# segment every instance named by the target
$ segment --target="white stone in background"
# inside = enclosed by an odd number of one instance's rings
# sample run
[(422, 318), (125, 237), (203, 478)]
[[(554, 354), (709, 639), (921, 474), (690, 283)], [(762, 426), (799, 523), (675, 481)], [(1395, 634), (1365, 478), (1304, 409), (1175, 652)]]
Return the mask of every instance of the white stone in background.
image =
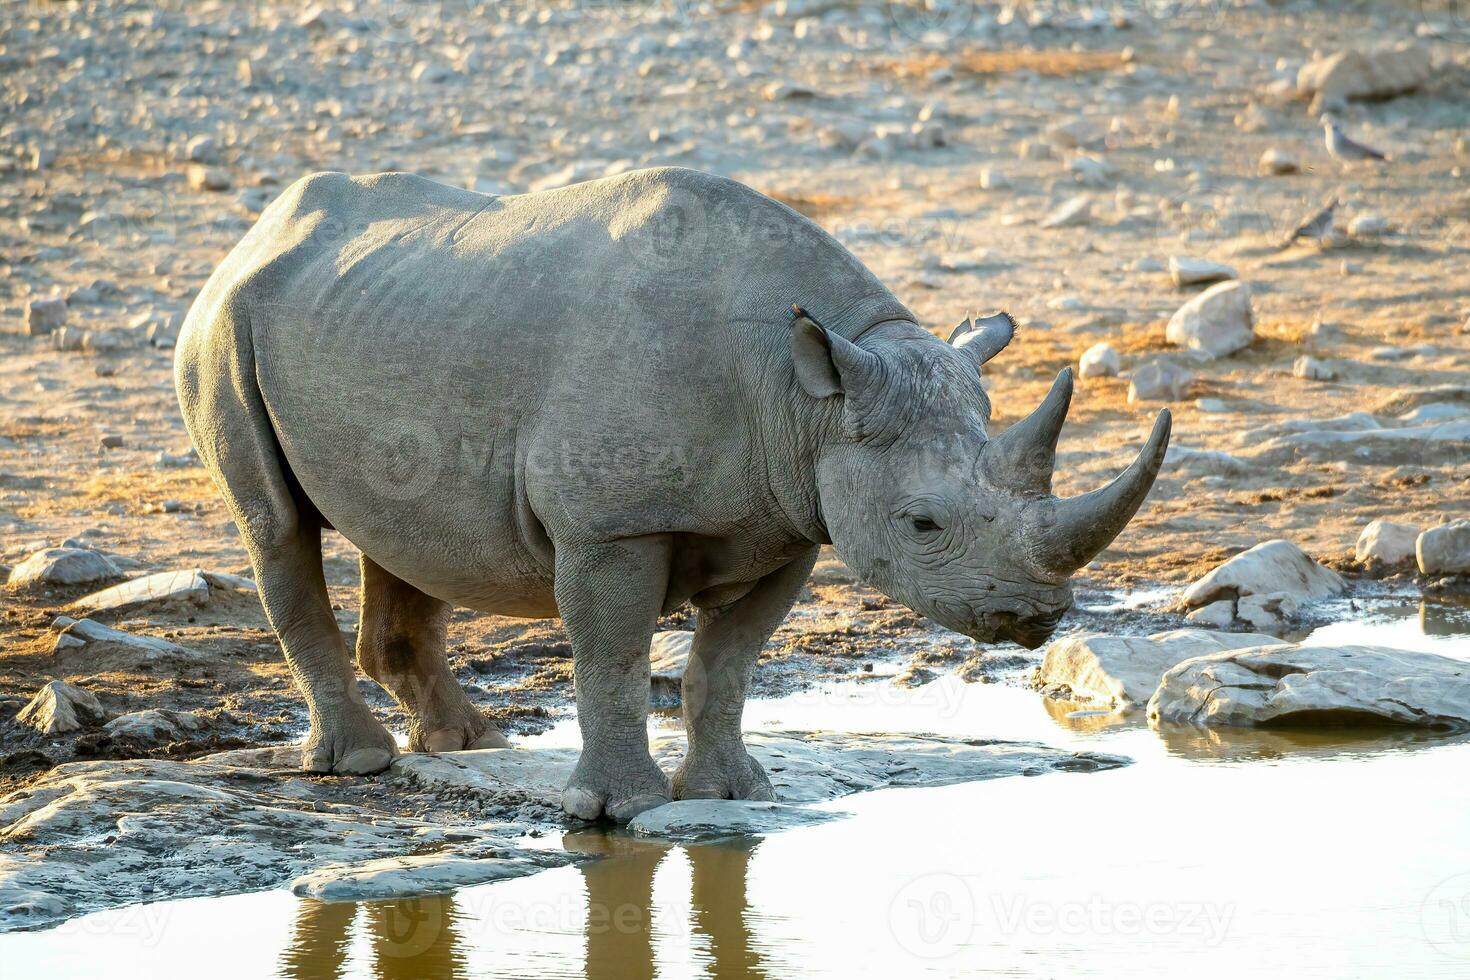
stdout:
[(186, 601), (196, 605), (204, 605), (208, 600), (210, 587), (201, 569), (157, 573), (131, 580), (76, 600), (71, 607), (92, 614), (120, 611), (148, 603)]
[(1386, 98), (1412, 91), (1426, 83), (1431, 76), (1433, 61), (1432, 52), (1420, 46), (1404, 45), (1368, 52), (1345, 50), (1314, 59), (1300, 67), (1297, 77), (1297, 93), (1304, 98), (1312, 98), (1317, 109), (1340, 106), (1349, 99), (1369, 99)]
[(1005, 173), (989, 168), (985, 168), (980, 171), (980, 185), (983, 190), (996, 190), (1009, 188), (1012, 184), (1009, 178)]
[(118, 659), (128, 663), (151, 662), (166, 659), (195, 661), (207, 659), (204, 655), (155, 637), (138, 635), (110, 628), (92, 620), (59, 616), (50, 625), (58, 634), (52, 652), (58, 654), (79, 651), (88, 654), (88, 664), (97, 670), (115, 666)]
[(190, 166), (187, 171), (187, 183), (191, 190), (198, 191), (222, 191), (227, 190), (233, 185), (228, 173), (222, 169), (195, 164)]
[(1092, 198), (1084, 194), (1072, 197), (1051, 211), (1040, 223), (1041, 228), (1059, 228), (1080, 226), (1089, 223), (1092, 218)]
[(1457, 575), (1470, 574), (1470, 520), (1463, 519), (1425, 530), (1419, 537), (1416, 546), (1417, 563), (1421, 572), (1426, 575)]
[(1128, 401), (1132, 403), (1143, 401), (1177, 401), (1183, 397), (1194, 376), (1190, 371), (1170, 361), (1157, 359), (1134, 369), (1131, 374)]
[(17, 722), (44, 734), (62, 734), (105, 722), (108, 716), (95, 696), (83, 688), (60, 681), (51, 681), (42, 687), (15, 717)]
[(1167, 451), (1163, 468), (1172, 475), (1200, 476), (1240, 477), (1252, 474), (1256, 468), (1252, 463), (1231, 454), (1216, 450), (1203, 450), (1172, 444)]
[(1249, 286), (1237, 281), (1229, 281), (1212, 286), (1182, 306), (1171, 318), (1166, 328), (1166, 339), (1173, 344), (1202, 352), (1212, 357), (1226, 356), (1248, 346), (1254, 338), (1252, 309)]
[(7, 584), (10, 589), (25, 589), (48, 585), (71, 585), (91, 583), (120, 577), (122, 573), (115, 563), (102, 553), (86, 548), (61, 547), (44, 549), (31, 555), (12, 569)]
[(1069, 688), (1075, 698), (1109, 704), (1122, 709), (1140, 706), (1148, 701), (1165, 672), (1180, 662), (1205, 654), (1244, 647), (1257, 647), (1281, 642), (1270, 636), (1219, 632), (1199, 629), (1181, 629), (1143, 637), (1101, 634), (1080, 634), (1055, 641), (1048, 647), (1037, 677), (1043, 685)]
[(40, 336), (49, 334), (65, 325), (68, 311), (65, 299), (58, 297), (45, 299), (36, 299), (29, 302), (27, 308), (27, 329), (30, 336)]
[(1114, 172), (1111, 166), (1102, 159), (1088, 155), (1078, 155), (1068, 160), (1067, 169), (1077, 177), (1078, 181), (1089, 186), (1105, 186), (1114, 178)]
[(1080, 357), (1078, 372), (1080, 378), (1105, 377), (1117, 376), (1121, 368), (1121, 359), (1116, 349), (1104, 342), (1100, 342), (1087, 349)]
[(1231, 266), (1214, 261), (1175, 256), (1168, 258), (1168, 268), (1171, 279), (1176, 286), (1210, 283), (1237, 279), (1236, 270)]
[(1388, 229), (1387, 220), (1378, 214), (1370, 213), (1364, 213), (1353, 218), (1348, 226), (1348, 234), (1354, 238), (1375, 238), (1384, 234)]
[(150, 741), (174, 740), (210, 727), (208, 720), (192, 712), (163, 709), (147, 709), (120, 715), (103, 725), (105, 731), (116, 737), (129, 737)]
[(189, 140), (185, 149), (185, 156), (186, 160), (196, 163), (210, 164), (217, 163), (219, 158), (219, 147), (217, 142), (213, 137), (206, 135), (198, 135)]
[(765, 833), (788, 828), (818, 824), (839, 818), (842, 814), (772, 802), (739, 800), (690, 799), (673, 802), (642, 812), (629, 823), (629, 830), (642, 836), (654, 836), (676, 840), (706, 840), (714, 838)]
[(1306, 355), (1301, 355), (1294, 361), (1292, 371), (1293, 375), (1298, 378), (1310, 380), (1333, 380), (1336, 376), (1336, 370), (1326, 361)]
[(1299, 612), (1299, 604), (1292, 594), (1285, 592), (1241, 596), (1236, 603), (1236, 618), (1258, 631), (1271, 632), (1283, 630), (1296, 619)]
[(1200, 398), (1195, 401), (1195, 406), (1199, 411), (1213, 414), (1224, 413), (1230, 411), (1229, 405), (1222, 399), (1210, 397)]
[(1298, 163), (1285, 152), (1275, 148), (1270, 148), (1263, 153), (1258, 162), (1258, 174), (1269, 176), (1276, 176), (1296, 173), (1299, 169)]
[(1229, 628), (1235, 620), (1235, 611), (1236, 603), (1229, 599), (1213, 602), (1187, 613), (1185, 619), (1193, 624), (1221, 629)]
[(1363, 564), (1374, 560), (1391, 566), (1412, 561), (1416, 554), (1416, 541), (1422, 529), (1418, 526), (1377, 519), (1365, 526), (1356, 543), (1356, 559)]
[(1198, 607), (1226, 598), (1287, 593), (1300, 602), (1343, 594), (1347, 588), (1345, 581), (1335, 572), (1318, 564), (1293, 543), (1284, 539), (1274, 539), (1260, 544), (1227, 560), (1185, 590), (1183, 600), (1190, 607)]
[(661, 631), (654, 634), (651, 645), (650, 658), (651, 683), (656, 694), (679, 695), (694, 635), (693, 631)]
[(1283, 645), (1221, 652), (1187, 660), (1166, 673), (1148, 705), (1150, 722), (1207, 726), (1241, 726), (1374, 719), (1396, 724), (1455, 729), (1470, 729), (1470, 662), (1429, 653), (1365, 646), (1340, 647)]

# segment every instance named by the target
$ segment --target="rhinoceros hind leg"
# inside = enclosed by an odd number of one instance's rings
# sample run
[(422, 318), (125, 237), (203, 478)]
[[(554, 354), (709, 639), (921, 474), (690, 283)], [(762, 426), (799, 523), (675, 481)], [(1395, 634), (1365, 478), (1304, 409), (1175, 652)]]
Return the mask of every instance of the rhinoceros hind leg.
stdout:
[(363, 555), (361, 559), (362, 596), (356, 658), (361, 669), (384, 686), (409, 715), (409, 748), (414, 751), (442, 752), (508, 746), (507, 740), (470, 701), (449, 670), (445, 649), (449, 605), (414, 588)]
[(662, 536), (591, 545), (558, 546), (556, 556), (556, 600), (572, 649), (578, 720), (583, 739), (582, 753), (562, 797), (563, 809), (572, 816), (591, 820), (603, 815), (621, 823), (672, 798), (669, 780), (650, 756), (647, 733), (651, 640), (668, 586), (670, 543)]
[(387, 768), (397, 751), (393, 737), (374, 716), (357, 688), (357, 679), (330, 604), (322, 567), (319, 514), (293, 481), (259, 392), (239, 379), (256, 377), (247, 320), (224, 308), (212, 322), (190, 322), (182, 339), (177, 364), (178, 391), (193, 441), (220, 488), (250, 554), (261, 602), (309, 708), (310, 730), (303, 746), (302, 765), (306, 771), (364, 775)]
[(690, 656), (683, 676), (681, 700), (688, 743), (687, 755), (672, 781), (677, 799), (705, 798), (775, 800), (776, 794), (762, 766), (747, 753), (741, 734), (743, 708), (751, 676), (761, 648), (789, 611), (814, 564), (819, 550), (815, 548), (760, 580), (748, 593), (726, 607), (700, 609)]

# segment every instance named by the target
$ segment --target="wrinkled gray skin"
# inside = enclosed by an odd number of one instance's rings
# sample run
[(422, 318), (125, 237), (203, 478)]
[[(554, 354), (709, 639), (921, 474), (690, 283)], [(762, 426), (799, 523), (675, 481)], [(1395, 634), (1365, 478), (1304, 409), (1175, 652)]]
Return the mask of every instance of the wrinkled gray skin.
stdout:
[[(854, 257), (807, 219), (735, 182), (688, 170), (659, 168), (531, 195), (488, 197), (405, 175), (314, 174), (288, 189), (215, 272), (190, 312), (177, 348), (176, 385), (193, 440), (227, 500), (251, 555), (263, 603), (311, 711), (305, 770), (371, 774), (388, 766), (396, 744), (362, 699), (323, 581), (320, 529), (333, 526), (362, 551), (362, 609), (356, 663), (390, 691), (411, 718), (410, 747), (437, 752), (507, 744), (472, 706), (449, 672), (444, 650), (447, 613), (455, 605), (514, 617), (561, 617), (571, 642), (583, 753), (562, 801), (570, 815), (624, 819), (673, 797), (773, 798), (771, 784), (741, 743), (740, 718), (756, 654), (788, 611), (825, 542), (868, 582), (937, 622), (980, 639), (1041, 644), (1071, 602), (1066, 578), (1122, 529), (1148, 492), (1168, 439), (1165, 413), (1140, 459), (1107, 489), (1060, 503), (1049, 492), (1054, 448), (1071, 390), (1067, 371), (1038, 411), (992, 441), (978, 367), (1012, 338), (1006, 315), (962, 324), (948, 344), (929, 333)], [(650, 759), (646, 734), (650, 639), (658, 617), (689, 601), (699, 616), (683, 697), (690, 752), (672, 781)]]

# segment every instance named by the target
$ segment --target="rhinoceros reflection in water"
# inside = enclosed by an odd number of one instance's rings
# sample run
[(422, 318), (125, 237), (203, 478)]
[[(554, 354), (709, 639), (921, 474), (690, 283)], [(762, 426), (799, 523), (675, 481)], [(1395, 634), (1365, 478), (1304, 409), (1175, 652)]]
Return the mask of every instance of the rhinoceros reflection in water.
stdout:
[[(698, 935), (709, 957), (705, 973), (712, 978), (767, 976), (749, 931), (745, 872), (759, 840), (751, 837), (716, 843), (676, 845), (587, 831), (567, 834), (562, 841), (568, 850), (600, 857), (579, 866), (587, 896), (582, 911), (586, 976), (652, 980), (656, 972), (654, 933), (661, 917), (683, 914), (682, 908), (660, 909), (654, 901), (654, 878), (668, 856), (681, 851), (690, 866), (688, 925), (664, 922), (662, 929), (677, 936)], [(301, 899), (290, 944), (280, 956), (279, 975), (297, 980), (333, 980), (344, 977), (358, 928), (372, 956), (368, 967), (378, 980), (420, 980), (471, 976), (469, 934), (492, 949), (497, 940), (494, 917), (480, 922), (462, 909), (469, 904), (453, 894), (377, 902), (325, 902)]]

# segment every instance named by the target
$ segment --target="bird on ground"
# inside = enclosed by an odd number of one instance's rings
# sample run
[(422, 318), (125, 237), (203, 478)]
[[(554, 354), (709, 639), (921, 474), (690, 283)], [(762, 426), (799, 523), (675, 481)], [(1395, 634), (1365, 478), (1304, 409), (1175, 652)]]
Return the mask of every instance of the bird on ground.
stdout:
[(1320, 118), (1324, 128), (1324, 140), (1327, 151), (1336, 160), (1346, 163), (1368, 160), (1387, 160), (1386, 156), (1383, 152), (1353, 140), (1331, 116), (1325, 115)]
[(1333, 229), (1334, 213), (1341, 200), (1335, 196), (1328, 200), (1322, 208), (1302, 221), (1281, 243), (1280, 248), (1285, 249), (1304, 237), (1320, 243), (1331, 235)]

